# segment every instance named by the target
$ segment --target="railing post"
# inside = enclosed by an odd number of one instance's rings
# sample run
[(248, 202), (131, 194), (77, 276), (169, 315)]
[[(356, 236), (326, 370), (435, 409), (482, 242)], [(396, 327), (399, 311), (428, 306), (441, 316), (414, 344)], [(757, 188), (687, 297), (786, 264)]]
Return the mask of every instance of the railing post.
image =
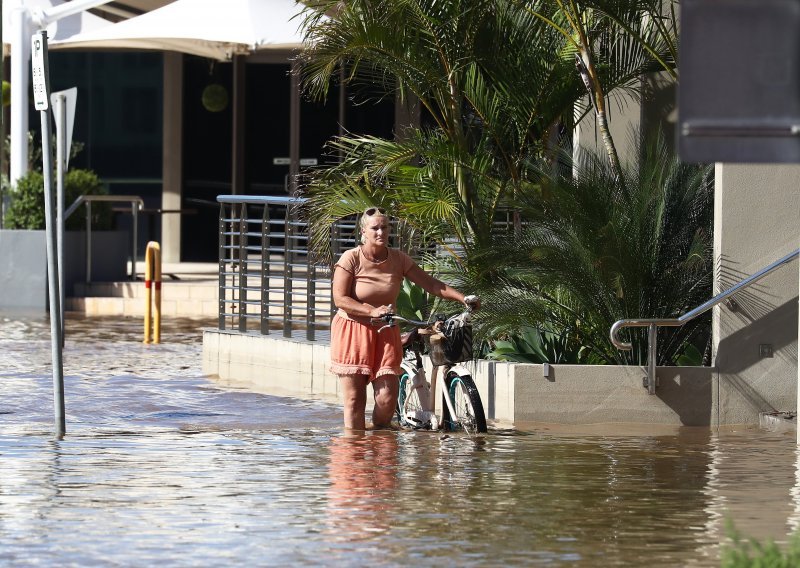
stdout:
[(225, 266), (226, 262), (225, 255), (225, 203), (220, 203), (219, 215), (218, 254), (219, 263), (218, 272), (218, 329), (223, 331), (226, 327), (225, 308), (226, 304), (225, 275)]
[(134, 202), (131, 202), (132, 216), (132, 246), (131, 269), (131, 280), (136, 281), (137, 248), (137, 244), (138, 236), (137, 232), (138, 226), (138, 203)]
[(284, 269), (283, 274), (284, 290), (283, 323), (283, 333), (284, 337), (291, 337), (292, 333), (291, 325), (292, 313), (292, 289), (293, 285), (292, 280), (293, 276), (292, 269), (292, 255), (290, 242), (292, 231), (290, 215), (290, 207), (288, 203), (286, 205), (284, 239)]
[[(307, 245), (306, 248), (306, 339), (310, 341), (315, 340), (315, 324), (316, 302), (316, 268), (313, 263)], [(308, 230), (305, 235), (308, 236)]]
[(91, 282), (91, 213), (91, 201), (86, 201), (86, 282), (89, 283)]
[(655, 323), (651, 323), (648, 327), (648, 349), (647, 372), (647, 383), (648, 393), (652, 395), (655, 394), (656, 388), (656, 369), (657, 347), (657, 326)]
[(260, 327), (262, 335), (269, 335), (269, 318), (270, 272), (269, 267), (270, 255), (269, 246), (270, 238), (269, 229), (270, 225), (269, 204), (265, 202), (263, 209), (261, 227), (261, 262), (260, 295), (261, 299), (260, 308)]
[(238, 318), (239, 316), (238, 328), (240, 332), (246, 332), (247, 326), (247, 306), (246, 302), (247, 298), (247, 253), (246, 249), (247, 239), (247, 206), (244, 202), (240, 207), (238, 255), (239, 273), (238, 293), (239, 299)]

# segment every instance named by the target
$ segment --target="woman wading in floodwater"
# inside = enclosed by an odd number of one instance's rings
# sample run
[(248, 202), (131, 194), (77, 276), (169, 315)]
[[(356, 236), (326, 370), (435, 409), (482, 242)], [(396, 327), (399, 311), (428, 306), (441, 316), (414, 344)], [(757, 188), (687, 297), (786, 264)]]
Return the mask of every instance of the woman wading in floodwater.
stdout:
[[(400, 366), (402, 355), (399, 329), (395, 326), (376, 333), (382, 324), (373, 324), (370, 320), (392, 312), (404, 278), (416, 283), (428, 292), (444, 299), (465, 303), (465, 295), (424, 272), (405, 252), (387, 247), (390, 230), (388, 217), (383, 209), (374, 207), (364, 211), (360, 221), (361, 245), (344, 253), (335, 265), (333, 280), (333, 299), (338, 310), (333, 319), (331, 330), (331, 371), (339, 377), (343, 392), (345, 429), (362, 430), (366, 428), (365, 413), (368, 384), (372, 384), (375, 402), (372, 417), (373, 427), (388, 427), (393, 416), (398, 395)], [(470, 303), (477, 309), (480, 301), (469, 296)]]

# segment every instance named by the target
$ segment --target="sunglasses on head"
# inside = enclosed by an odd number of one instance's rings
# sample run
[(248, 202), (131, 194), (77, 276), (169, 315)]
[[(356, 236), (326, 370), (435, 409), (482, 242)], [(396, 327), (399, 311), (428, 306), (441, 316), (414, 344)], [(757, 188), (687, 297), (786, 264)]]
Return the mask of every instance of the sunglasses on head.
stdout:
[(365, 210), (364, 215), (368, 216), (372, 216), (378, 213), (382, 215), (386, 215), (386, 211), (382, 208), (378, 207), (372, 207)]

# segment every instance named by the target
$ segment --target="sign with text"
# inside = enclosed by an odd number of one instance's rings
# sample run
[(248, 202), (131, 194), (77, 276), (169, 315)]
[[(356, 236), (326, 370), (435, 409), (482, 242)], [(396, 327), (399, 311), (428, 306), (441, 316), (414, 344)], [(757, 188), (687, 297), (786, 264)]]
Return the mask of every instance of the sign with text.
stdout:
[(43, 30), (34, 33), (31, 40), (32, 44), (31, 59), (32, 57), (32, 77), (34, 101), (35, 109), (39, 111), (48, 110), (49, 106), (49, 71), (47, 49), (47, 32)]
[[(318, 165), (318, 158), (304, 158), (299, 160), (299, 166), (313, 166)], [(273, 165), (290, 165), (291, 161), (289, 157), (273, 157)]]

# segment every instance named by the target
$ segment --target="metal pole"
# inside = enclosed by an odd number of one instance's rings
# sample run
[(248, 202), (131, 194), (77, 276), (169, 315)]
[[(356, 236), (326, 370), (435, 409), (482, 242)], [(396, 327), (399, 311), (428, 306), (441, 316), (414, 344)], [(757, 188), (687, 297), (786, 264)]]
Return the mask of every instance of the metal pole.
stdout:
[(656, 388), (656, 364), (657, 342), (657, 324), (650, 324), (648, 327), (648, 354), (647, 383), (648, 393), (652, 395), (655, 394)]
[(86, 282), (91, 283), (91, 268), (92, 264), (91, 253), (91, 226), (92, 208), (91, 201), (86, 201)]
[(64, 308), (65, 302), (64, 273), (64, 232), (65, 228), (64, 209), (64, 193), (66, 162), (66, 96), (62, 94), (56, 94), (54, 109), (57, 123), (56, 134), (56, 162), (57, 178), (56, 182), (57, 192), (56, 204), (58, 264), (58, 274), (60, 297), (60, 323), (62, 334), (62, 342), (64, 338), (65, 326)]
[(264, 203), (264, 209), (261, 214), (261, 335), (269, 335), (269, 232), (270, 228), (269, 221), (269, 203)]
[(137, 232), (138, 226), (138, 210), (139, 204), (135, 202), (131, 202), (132, 212), (132, 237), (131, 280), (136, 281), (137, 256), (138, 252), (137, 247), (138, 236)]
[(293, 313), (292, 306), (293, 277), (292, 254), (290, 241), (292, 232), (292, 227), (290, 217), (290, 207), (287, 203), (285, 212), (284, 247), (284, 259), (283, 282), (284, 289), (283, 326), (283, 335), (288, 338), (292, 336), (292, 325), (291, 321)]
[(290, 126), (289, 149), (290, 164), (289, 167), (289, 195), (296, 197), (298, 189), (299, 166), (300, 156), (301, 93), (300, 76), (301, 67), (299, 62), (294, 58), (291, 63), (290, 79)]
[(248, 211), (246, 203), (242, 203), (239, 208), (240, 214), (238, 227), (239, 233), (238, 251), (239, 249), (238, 260), (239, 269), (238, 294), (238, 330), (243, 333), (247, 331), (247, 302), (248, 270), (247, 260), (248, 256), (246, 247), (248, 238), (247, 234), (248, 230), (248, 226), (247, 219)]
[(55, 213), (53, 191), (53, 171), (47, 77), (47, 32), (39, 32), (32, 38), (38, 55), (34, 60), (34, 90), (36, 97), (36, 109), (40, 110), (41, 124), (44, 189), (49, 300), (50, 308), (52, 368), (53, 380), (55, 427), (56, 438), (63, 438), (65, 431), (65, 412), (60, 307), (59, 276), (55, 223)]
[[(219, 263), (218, 266), (218, 329), (223, 331), (226, 327), (225, 323), (226, 294), (225, 288), (226, 280), (226, 262), (225, 245), (226, 241), (225, 234), (225, 203), (220, 203), (219, 217), (218, 254)], [(230, 208), (233, 209), (233, 204)]]

